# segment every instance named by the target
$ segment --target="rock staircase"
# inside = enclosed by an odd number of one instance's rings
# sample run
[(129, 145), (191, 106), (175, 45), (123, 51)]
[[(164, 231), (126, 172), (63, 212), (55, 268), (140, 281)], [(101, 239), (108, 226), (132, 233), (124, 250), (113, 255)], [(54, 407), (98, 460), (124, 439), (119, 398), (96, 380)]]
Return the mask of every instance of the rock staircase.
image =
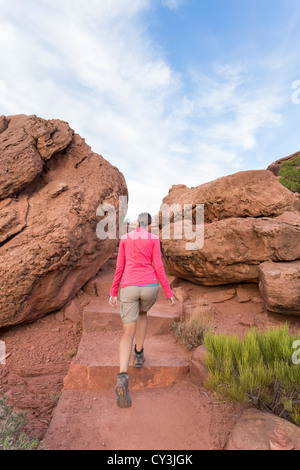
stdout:
[[(81, 390), (114, 390), (117, 374), (119, 370), (119, 362), (118, 353), (119, 343), (122, 332), (120, 328), (120, 317), (116, 312), (110, 313), (90, 307), (84, 311), (84, 324), (87, 329), (83, 333), (77, 355), (71, 365), (68, 373), (64, 381), (64, 390), (76, 389)], [(174, 320), (174, 316), (169, 314), (165, 316), (159, 312), (153, 312), (149, 317), (149, 329), (145, 344), (146, 361), (143, 368), (139, 370), (130, 365), (129, 372), (131, 389), (150, 388), (168, 386), (185, 377), (188, 372), (190, 356), (179, 348), (175, 343), (174, 339), (167, 334), (169, 325)]]
[(118, 352), (122, 329), (119, 308), (115, 309), (107, 303), (115, 267), (115, 259), (110, 259), (95, 278), (86, 285), (86, 290), (93, 298), (83, 311), (83, 333), (76, 357), (73, 360), (64, 381), (64, 387), (43, 443), (45, 450), (104, 450), (167, 449), (192, 449), (211, 448), (211, 444), (200, 437), (201, 426), (197, 418), (204, 411), (200, 408), (199, 389), (189, 381), (189, 366), (192, 356), (176, 343), (174, 336), (170, 335), (169, 326), (173, 321), (179, 321), (180, 305), (171, 309), (161, 289), (156, 304), (148, 314), (148, 332), (144, 347), (146, 360), (143, 369), (136, 369), (130, 364), (129, 372), (130, 380), (130, 389), (133, 403), (130, 409), (120, 409), (116, 404), (114, 389), (119, 368)]

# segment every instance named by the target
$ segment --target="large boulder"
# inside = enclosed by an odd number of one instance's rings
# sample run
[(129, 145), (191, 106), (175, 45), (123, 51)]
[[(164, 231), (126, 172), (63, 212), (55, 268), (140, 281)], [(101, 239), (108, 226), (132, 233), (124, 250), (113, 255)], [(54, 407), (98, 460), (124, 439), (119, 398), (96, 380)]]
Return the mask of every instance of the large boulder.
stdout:
[(240, 418), (233, 428), (226, 446), (226, 450), (300, 450), (300, 428), (296, 425), (271, 413), (261, 411), (251, 408), (244, 411)]
[[(187, 239), (176, 239), (162, 240), (162, 249), (167, 266), (171, 274), (183, 279), (209, 286), (245, 282), (259, 282), (259, 264), (269, 260), (278, 261), (294, 260), (300, 257), (300, 246), (299, 242), (300, 230), (300, 214), (295, 212), (295, 219), (297, 215), (298, 224), (287, 223), (279, 217), (258, 219), (252, 218), (232, 218), (204, 225), (204, 246), (198, 250), (186, 250)], [(174, 227), (181, 222), (175, 222)]]
[[(300, 215), (296, 196), (281, 185), (273, 174), (266, 170), (241, 172), (203, 185), (192, 190), (180, 185), (172, 188), (161, 206), (161, 236), (162, 250), (167, 268), (172, 275), (197, 283), (209, 286), (245, 282), (259, 282), (259, 265), (266, 261), (290, 261), (300, 258)], [(204, 204), (204, 244), (187, 249), (188, 243), (181, 220), (184, 204), (192, 204), (195, 212), (197, 204)], [(164, 219), (162, 213), (166, 205), (175, 207), (175, 215), (170, 218), (170, 237), (166, 238), (164, 231), (169, 226), (162, 226)], [(193, 214), (192, 221), (194, 231), (196, 230), (195, 221), (195, 214)], [(181, 239), (173, 235), (177, 232), (183, 234)]]
[[(188, 188), (184, 185), (176, 185), (169, 189), (169, 193), (163, 200), (163, 204), (170, 206), (180, 205), (183, 210), (185, 204), (194, 206), (197, 204), (205, 204), (205, 222), (208, 223), (229, 218), (242, 217), (266, 217), (279, 215), (287, 211), (293, 210), (297, 202), (294, 195), (277, 181), (277, 178), (270, 172), (266, 170), (254, 170), (241, 172), (228, 176), (222, 177), (214, 181), (199, 186), (195, 188)], [(195, 223), (195, 208), (193, 211), (193, 220)]]
[(116, 249), (118, 240), (108, 238), (101, 240), (97, 237), (96, 228), (100, 220), (95, 213), (100, 203), (109, 203), (115, 207), (118, 227), (119, 203), (119, 196), (127, 196), (127, 188), (123, 175), (100, 155), (95, 154), (80, 136), (74, 133), (67, 123), (57, 120), (48, 121), (32, 116), (21, 115), (0, 118), (0, 276), (1, 286), (0, 309), (0, 327), (32, 321), (50, 312), (62, 308), (100, 268)]
[(300, 316), (300, 260), (297, 261), (276, 263), (272, 262), (268, 262), (262, 263), (259, 267), (259, 286), (266, 309), (272, 312), (282, 314)]

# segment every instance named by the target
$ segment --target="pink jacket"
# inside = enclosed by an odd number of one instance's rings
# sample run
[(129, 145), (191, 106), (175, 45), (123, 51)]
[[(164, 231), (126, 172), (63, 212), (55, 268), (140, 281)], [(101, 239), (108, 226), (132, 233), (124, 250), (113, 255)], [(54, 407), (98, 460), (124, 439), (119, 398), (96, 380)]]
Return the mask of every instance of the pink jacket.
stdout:
[(110, 292), (110, 296), (117, 296), (120, 282), (123, 274), (121, 287), (136, 285), (143, 285), (156, 284), (160, 283), (165, 293), (167, 298), (171, 298), (173, 294), (167, 279), (161, 256), (160, 241), (158, 236), (150, 233), (146, 229), (138, 226), (137, 229), (122, 236), (120, 241), (115, 273), (112, 286)]

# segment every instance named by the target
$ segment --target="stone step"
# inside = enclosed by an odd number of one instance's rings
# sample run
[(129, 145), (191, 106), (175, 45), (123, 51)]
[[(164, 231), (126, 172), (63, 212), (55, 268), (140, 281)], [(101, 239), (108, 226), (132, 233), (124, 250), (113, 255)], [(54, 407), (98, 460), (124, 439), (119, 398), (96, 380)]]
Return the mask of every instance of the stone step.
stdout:
[[(119, 371), (119, 345), (121, 337), (121, 332), (84, 332), (82, 336), (77, 355), (73, 360), (70, 366), (69, 371), (64, 381), (64, 390), (97, 390), (114, 389), (116, 381), (116, 377)], [(189, 365), (192, 355), (176, 344), (175, 338), (170, 335), (164, 335), (162, 336), (150, 336), (146, 338), (144, 347), (146, 360), (143, 368), (139, 369), (134, 368), (131, 361), (129, 369), (130, 379), (130, 387), (134, 390), (147, 387), (151, 388), (168, 386), (183, 379), (189, 371)]]
[(104, 281), (100, 278), (95, 277), (86, 283), (82, 288), (83, 291), (92, 296), (105, 298), (103, 297), (109, 297), (110, 289), (111, 289), (112, 281), (108, 280), (109, 281)]
[[(92, 303), (83, 309), (83, 330), (87, 332), (121, 331), (123, 327), (119, 311), (119, 308), (114, 309), (109, 306), (94, 303)], [(168, 312), (162, 312), (153, 309), (148, 312), (148, 324), (147, 335), (164, 335), (170, 333), (169, 328), (171, 323), (178, 321), (180, 317), (178, 311), (172, 311), (172, 309)]]

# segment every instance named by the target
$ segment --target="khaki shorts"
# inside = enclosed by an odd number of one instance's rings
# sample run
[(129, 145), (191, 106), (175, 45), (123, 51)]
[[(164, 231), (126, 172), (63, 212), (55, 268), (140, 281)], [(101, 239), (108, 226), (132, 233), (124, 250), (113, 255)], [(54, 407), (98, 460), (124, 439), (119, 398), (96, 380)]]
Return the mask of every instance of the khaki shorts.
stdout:
[(159, 290), (159, 286), (129, 286), (120, 289), (120, 296), (121, 306), (120, 313), (123, 323), (129, 323), (137, 321), (139, 316), (139, 311), (148, 312), (155, 302), (156, 302)]

